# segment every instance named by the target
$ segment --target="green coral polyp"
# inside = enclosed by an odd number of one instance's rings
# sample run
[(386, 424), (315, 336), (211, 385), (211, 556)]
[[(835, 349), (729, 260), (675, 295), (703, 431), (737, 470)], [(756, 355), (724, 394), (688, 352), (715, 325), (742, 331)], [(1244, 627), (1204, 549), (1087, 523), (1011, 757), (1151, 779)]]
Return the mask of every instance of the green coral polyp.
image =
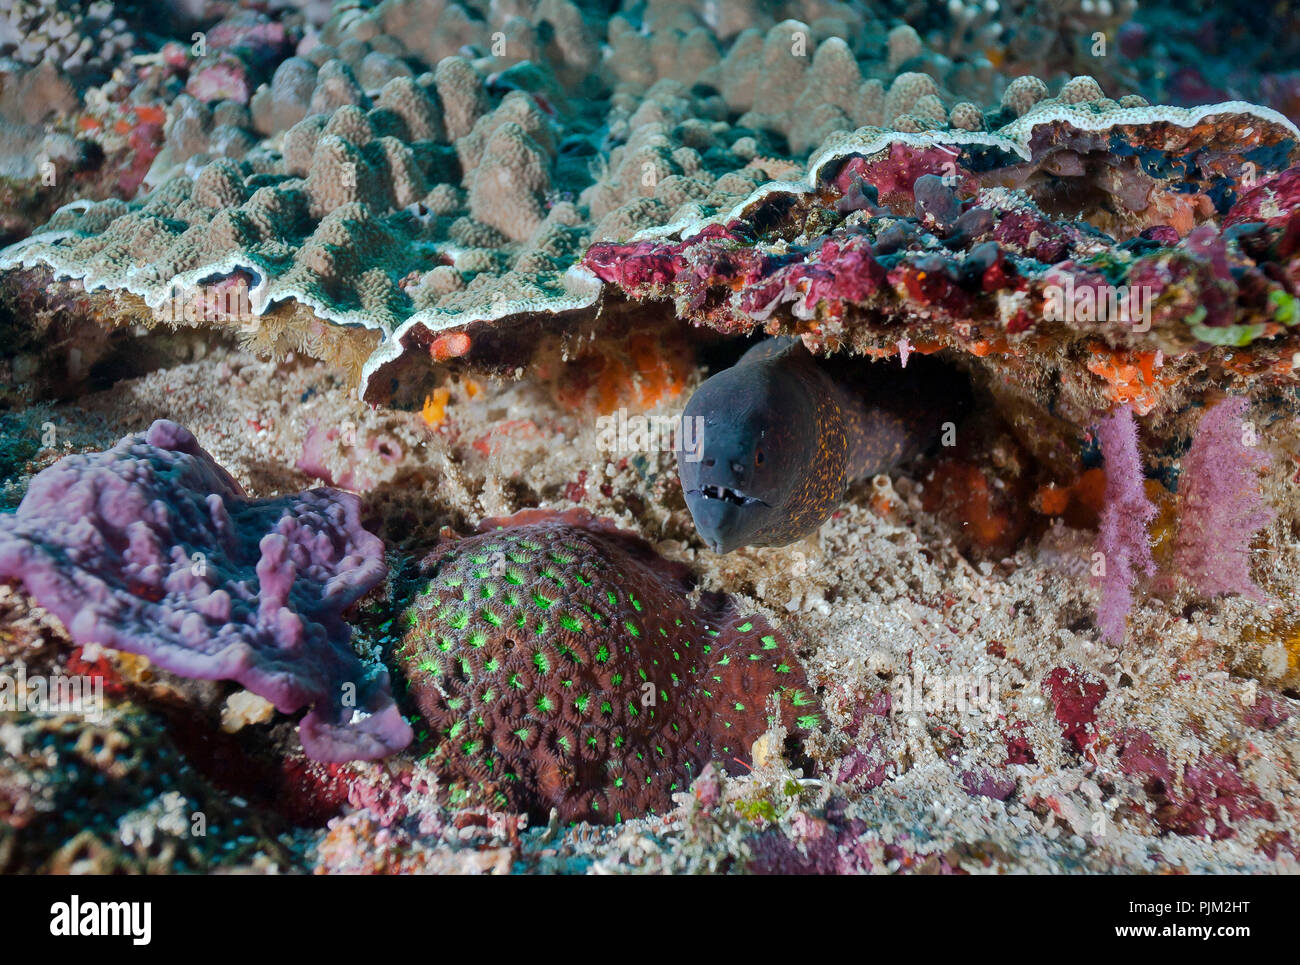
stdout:
[[(428, 558), (429, 578), (398, 625), (410, 626), (399, 647), (410, 693), (428, 723), (429, 756), (450, 796), (466, 802), (501, 798), (503, 806), (545, 818), (553, 806), (562, 820), (609, 821), (670, 810), (672, 790), (686, 787), (710, 760), (734, 764), (769, 724), (763, 712), (769, 694), (781, 693), (785, 726), (796, 729), (818, 719), (808, 706), (801, 670), (785, 640), (756, 617), (737, 619), (730, 600), (719, 594), (691, 594), (693, 579), (684, 566), (661, 559), (638, 538), (575, 510), (565, 515), (530, 510), (513, 520), (489, 522), (483, 534), (458, 540)], [(681, 657), (694, 645), (712, 654), (711, 666), (686, 664)], [(471, 595), (479, 605), (460, 606)], [(493, 566), (503, 554), (509, 566)], [(538, 610), (555, 616), (538, 621)]]

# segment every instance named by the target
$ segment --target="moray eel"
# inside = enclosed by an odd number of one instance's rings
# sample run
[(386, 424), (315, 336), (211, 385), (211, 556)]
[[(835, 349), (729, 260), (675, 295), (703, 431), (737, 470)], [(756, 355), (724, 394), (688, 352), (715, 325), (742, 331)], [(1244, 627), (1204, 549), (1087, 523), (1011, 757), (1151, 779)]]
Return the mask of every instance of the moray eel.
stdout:
[(845, 359), (823, 360), (812, 355), (797, 337), (780, 337), (756, 344), (732, 367), (707, 378), (687, 403), (677, 455), (679, 474), (687, 505), (700, 535), (713, 551), (724, 554), (743, 546), (783, 546), (815, 532), (839, 506), (851, 482), (880, 473), (918, 454), (933, 441), (945, 420), (954, 418), (961, 404), (952, 373), (925, 357), (915, 357), (909, 367)]

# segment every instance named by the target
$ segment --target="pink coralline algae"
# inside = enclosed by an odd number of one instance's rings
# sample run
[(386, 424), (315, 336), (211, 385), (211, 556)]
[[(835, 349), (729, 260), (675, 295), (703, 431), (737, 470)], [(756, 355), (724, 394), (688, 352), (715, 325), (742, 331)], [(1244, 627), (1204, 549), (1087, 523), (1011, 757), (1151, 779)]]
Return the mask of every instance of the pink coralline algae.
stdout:
[[(1282, 332), (1292, 323), (1296, 282), (1285, 266), (1295, 247), (1298, 168), (1283, 169), (1294, 140), (1262, 140), (1258, 130), (1237, 148), (1226, 142), (1237, 121), (1211, 115), (1174, 135), (1170, 123), (1118, 123), (1110, 130), (1084, 131), (1065, 117), (1049, 117), (1021, 132), (1029, 159), (1023, 160), (991, 136), (985, 144), (877, 140), (820, 163), (802, 194), (792, 188), (757, 192), (727, 220), (684, 231), (684, 237), (593, 244), (584, 262), (596, 276), (636, 299), (672, 297), (686, 318), (726, 330), (747, 330), (757, 320), (772, 329), (788, 327), (826, 342), (880, 343), (901, 325), (964, 347), (993, 338), (1048, 331), (1055, 325), (1102, 334), (1115, 345), (1156, 343), (1167, 351), (1210, 345), (1239, 345)], [(1073, 295), (1140, 286), (1149, 302), (1120, 304), (1128, 313), (1109, 318), (1100, 302)], [(1258, 186), (1255, 177), (1266, 156), (1279, 173)], [(1052, 297), (1057, 288), (1069, 293), (1068, 303)]]
[(1277, 817), (1276, 807), (1264, 798), (1255, 784), (1246, 779), (1233, 759), (1219, 755), (1204, 755), (1180, 768), (1170, 763), (1169, 756), (1147, 733), (1135, 732), (1127, 736), (1119, 759), (1121, 772), (1140, 779), (1155, 808), (1153, 818), (1164, 829), (1173, 833), (1222, 840), (1235, 837), (1241, 824), (1250, 820), (1274, 821)]
[(745, 871), (752, 874), (773, 875), (840, 875), (877, 873), (885, 868), (903, 873), (919, 873), (949, 875), (969, 873), (961, 867), (961, 856), (942, 852), (922, 853), (918, 842), (905, 833), (892, 840), (884, 837), (864, 819), (851, 815), (844, 799), (832, 798), (822, 815), (799, 810), (792, 816), (789, 835), (770, 829), (748, 836), (747, 842), (751, 855)]
[(1092, 679), (1072, 668), (1058, 667), (1048, 674), (1043, 685), (1053, 703), (1055, 716), (1062, 729), (1062, 735), (1075, 751), (1082, 752), (1096, 737), (1094, 728), (1097, 706), (1106, 695), (1108, 689), (1104, 680)]
[(375, 488), (384, 479), (384, 471), (400, 463), (403, 452), (396, 440), (380, 435), (365, 435), (359, 440), (354, 426), (335, 427), (312, 423), (304, 439), (302, 452), (296, 464), (301, 471), (332, 486), (351, 491), (362, 492)]
[(259, 79), (269, 77), (270, 69), (290, 52), (292, 35), (284, 26), (251, 11), (242, 11), (225, 19), (206, 32), (204, 52), (189, 62), (195, 48), (181, 48), (176, 65), (183, 70), (188, 69), (186, 92), (203, 102), (228, 101), (242, 105), (247, 104)]
[(1014, 778), (1000, 777), (987, 769), (978, 769), (973, 771), (963, 772), (958, 776), (962, 787), (971, 797), (985, 797), (997, 800), (1007, 800), (1015, 792), (1016, 782)]
[(789, 836), (775, 832), (765, 832), (751, 836), (749, 842), (752, 854), (748, 869), (749, 873), (764, 875), (833, 875), (870, 873), (873, 867), (872, 854), (879, 855), (883, 849), (872, 840), (867, 824), (861, 819), (843, 817), (840, 801), (825, 818), (801, 812), (795, 816), (793, 834)]
[(205, 102), (233, 101), (242, 104), (247, 103), (251, 94), (249, 80), (243, 64), (235, 57), (223, 57), (203, 64), (191, 73), (187, 82), (186, 91), (199, 100)]
[(298, 729), (307, 755), (323, 762), (378, 758), (405, 747), (413, 735), (391, 697), (386, 670), (363, 665), (349, 645), (351, 632), (341, 614), (384, 578), (383, 543), (361, 527), (357, 498), (326, 488), (253, 501), (181, 425), (160, 419), (145, 434), (128, 436), (107, 452), (68, 456), (36, 476), (16, 513), (0, 515), (0, 581), (22, 583), (35, 601), (59, 618), (77, 644), (95, 643), (146, 656), (159, 667), (187, 677), (235, 680), (288, 714), (312, 704)]
[(889, 690), (882, 690), (869, 698), (849, 688), (844, 688), (837, 693), (835, 701), (850, 719), (845, 726), (845, 733), (853, 738), (856, 746), (842, 757), (835, 775), (836, 782), (866, 791), (878, 787), (888, 779), (895, 767), (889, 753), (890, 731), (890, 716), (894, 709), (892, 696)]

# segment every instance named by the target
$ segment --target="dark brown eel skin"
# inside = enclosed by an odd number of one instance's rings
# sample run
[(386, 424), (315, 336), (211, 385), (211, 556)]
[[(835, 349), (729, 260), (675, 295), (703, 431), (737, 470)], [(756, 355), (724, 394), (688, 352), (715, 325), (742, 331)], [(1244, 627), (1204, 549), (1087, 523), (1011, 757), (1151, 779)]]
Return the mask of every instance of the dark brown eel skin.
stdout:
[(838, 507), (852, 482), (884, 472), (917, 455), (934, 441), (945, 421), (955, 421), (965, 395), (955, 374), (933, 360), (915, 356), (906, 369), (892, 359), (873, 363), (858, 359), (821, 359), (812, 355), (798, 338), (781, 336), (756, 344), (732, 367), (707, 378), (687, 403), (677, 456), (679, 474), (688, 507), (701, 537), (715, 553), (728, 553), (742, 546), (779, 546), (791, 544), (816, 531)]

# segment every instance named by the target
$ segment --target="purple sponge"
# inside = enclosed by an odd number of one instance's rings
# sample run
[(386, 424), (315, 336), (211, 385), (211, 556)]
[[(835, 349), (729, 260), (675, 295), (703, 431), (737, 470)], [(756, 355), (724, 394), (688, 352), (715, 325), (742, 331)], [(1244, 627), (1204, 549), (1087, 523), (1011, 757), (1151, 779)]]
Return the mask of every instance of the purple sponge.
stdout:
[(126, 436), (108, 452), (69, 456), (35, 476), (16, 514), (0, 514), (0, 581), (21, 582), (36, 601), (59, 618), (77, 643), (96, 643), (145, 656), (163, 669), (198, 679), (233, 679), (288, 713), (313, 704), (298, 728), (304, 749), (312, 759), (328, 762), (378, 758), (406, 747), (413, 735), (391, 697), (386, 670), (365, 668), (349, 645), (351, 630), (340, 614), (384, 578), (383, 543), (360, 525), (357, 497), (326, 488), (253, 501), (181, 425), (159, 419), (143, 435)]

